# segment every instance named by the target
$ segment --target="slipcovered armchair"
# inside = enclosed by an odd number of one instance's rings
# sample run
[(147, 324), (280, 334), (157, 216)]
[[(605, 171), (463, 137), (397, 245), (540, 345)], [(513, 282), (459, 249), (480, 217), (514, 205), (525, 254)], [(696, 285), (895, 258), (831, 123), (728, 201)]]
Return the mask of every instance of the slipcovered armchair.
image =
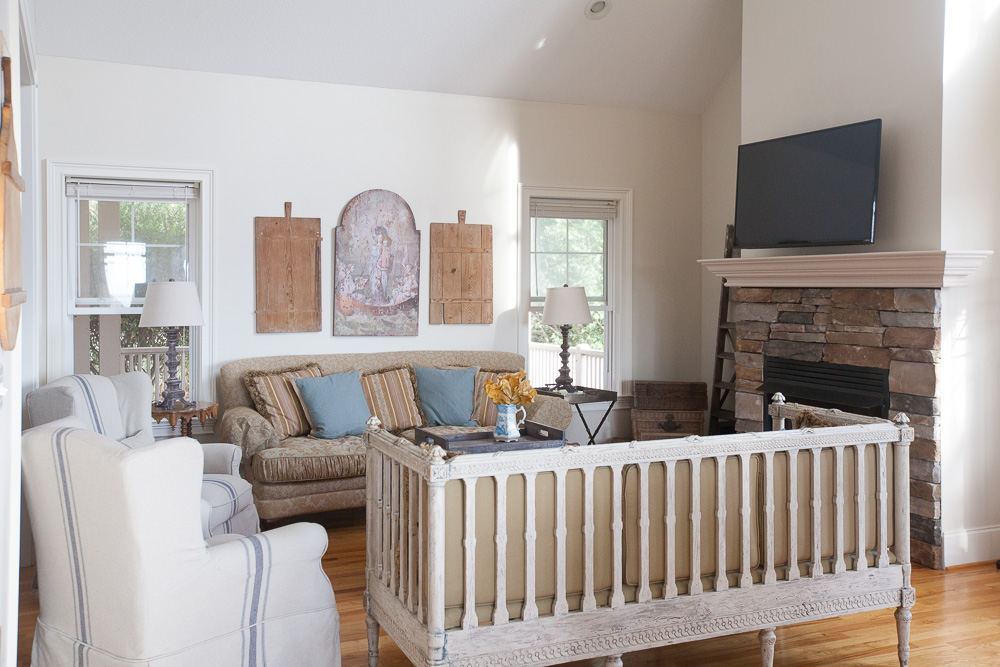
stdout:
[(200, 443), (190, 438), (171, 439), (132, 449), (110, 438), (85, 429), (66, 426), (80, 421), (72, 417), (26, 431), (22, 438), (24, 491), (37, 551), (40, 609), (34, 637), (32, 664), (37, 667), (85, 664), (94, 667), (222, 665), (287, 665), (325, 667), (340, 665), (339, 619), (332, 587), (320, 564), (329, 540), (322, 526), (301, 523), (245, 537), (228, 534), (204, 539), (199, 521), (203, 458)]
[[(31, 425), (36, 427), (71, 416), (80, 419), (93, 431), (113, 439), (130, 448), (143, 447), (153, 443), (151, 408), (152, 385), (149, 376), (142, 372), (136, 371), (113, 376), (73, 375), (61, 378), (29, 393), (25, 398)], [(227, 443), (207, 443), (202, 445), (204, 458), (201, 512), (203, 537), (232, 533), (251, 535), (260, 531), (257, 509), (253, 502), (251, 484), (240, 477), (239, 470), (242, 453), (239, 448)]]

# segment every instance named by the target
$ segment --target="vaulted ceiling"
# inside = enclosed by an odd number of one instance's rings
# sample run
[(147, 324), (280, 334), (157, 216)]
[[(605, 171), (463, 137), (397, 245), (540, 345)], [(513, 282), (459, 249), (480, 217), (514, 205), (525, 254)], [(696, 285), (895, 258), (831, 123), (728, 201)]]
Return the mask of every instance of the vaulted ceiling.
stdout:
[(607, 16), (595, 21), (585, 15), (589, 0), (298, 0), (173, 0), (166, 2), (107, 0), (36, 0), (36, 41), (39, 54), (181, 69), (413, 90), (565, 103), (630, 107), (689, 113), (700, 113), (722, 78), (740, 57), (741, 0), (609, 0)]

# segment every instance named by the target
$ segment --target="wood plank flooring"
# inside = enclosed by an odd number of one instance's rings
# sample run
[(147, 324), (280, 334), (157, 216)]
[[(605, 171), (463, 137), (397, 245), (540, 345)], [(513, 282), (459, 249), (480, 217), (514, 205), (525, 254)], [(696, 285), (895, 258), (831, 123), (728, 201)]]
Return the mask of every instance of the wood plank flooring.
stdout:
[[(939, 572), (915, 567), (913, 578), (917, 593), (911, 636), (911, 666), (947, 666), (1000, 665), (1000, 574), (992, 562)], [(895, 623), (891, 609), (778, 628), (775, 666), (897, 666)], [(363, 510), (349, 510), (311, 518), (327, 526), (331, 544), (323, 563), (336, 592), (341, 621), (343, 664), (347, 667), (366, 665), (367, 642), (362, 597), (364, 584), (365, 535)], [(760, 665), (756, 632), (625, 654), (624, 663), (627, 667), (718, 666)], [(18, 650), (18, 665), (29, 665), (34, 623), (38, 613), (38, 593), (31, 588), (34, 567), (21, 569)], [(380, 644), (380, 665), (387, 667), (411, 664), (384, 632)], [(571, 663), (575, 667), (603, 667), (603, 660)]]

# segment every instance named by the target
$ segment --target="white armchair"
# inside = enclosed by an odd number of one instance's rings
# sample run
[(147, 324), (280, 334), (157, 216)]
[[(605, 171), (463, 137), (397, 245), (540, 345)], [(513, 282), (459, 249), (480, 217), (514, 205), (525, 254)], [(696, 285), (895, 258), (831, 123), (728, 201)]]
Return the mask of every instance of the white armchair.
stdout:
[[(143, 372), (135, 371), (114, 376), (74, 375), (61, 378), (29, 393), (25, 398), (31, 426), (40, 426), (65, 417), (80, 418), (94, 431), (132, 448), (153, 444), (151, 408), (152, 385), (149, 377)], [(239, 469), (242, 453), (238, 447), (227, 443), (203, 443), (204, 458), (201, 512), (203, 537), (232, 533), (250, 535), (259, 532), (259, 521), (250, 483), (240, 477)]]
[[(38, 556), (40, 611), (34, 637), (32, 664), (37, 667), (84, 664), (93, 667), (221, 665), (293, 665), (303, 667), (340, 666), (339, 619), (332, 587), (320, 564), (329, 540), (320, 525), (301, 523), (245, 537), (227, 535), (204, 540), (198, 516), (203, 460), (201, 445), (190, 438), (176, 438), (133, 449), (87, 429), (51, 426), (33, 428), (23, 435), (23, 485)], [(68, 418), (58, 424), (79, 423), (78, 419)]]

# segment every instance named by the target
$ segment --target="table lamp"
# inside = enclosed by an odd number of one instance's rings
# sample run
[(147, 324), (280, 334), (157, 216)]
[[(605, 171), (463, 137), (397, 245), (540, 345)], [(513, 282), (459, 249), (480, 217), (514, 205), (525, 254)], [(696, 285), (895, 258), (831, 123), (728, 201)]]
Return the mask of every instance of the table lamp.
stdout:
[(177, 369), (179, 365), (177, 354), (177, 344), (180, 327), (203, 326), (204, 320), (196, 285), (192, 282), (177, 282), (172, 279), (167, 282), (152, 282), (147, 285), (147, 289), (139, 323), (139, 327), (148, 327), (165, 328), (167, 339), (167, 371), (166, 388), (162, 393), (163, 400), (154, 405), (161, 409), (173, 409), (178, 401), (186, 407), (194, 407), (194, 402), (185, 400), (185, 390), (180, 387), (180, 380), (177, 376)]
[(563, 336), (561, 356), (562, 362), (558, 377), (555, 382), (555, 389), (569, 393), (575, 393), (576, 389), (573, 384), (568, 363), (570, 357), (568, 335), (573, 325), (590, 323), (592, 319), (589, 303), (583, 286), (571, 287), (565, 285), (561, 287), (551, 287), (546, 289), (546, 296), (542, 319), (542, 324), (560, 327)]

